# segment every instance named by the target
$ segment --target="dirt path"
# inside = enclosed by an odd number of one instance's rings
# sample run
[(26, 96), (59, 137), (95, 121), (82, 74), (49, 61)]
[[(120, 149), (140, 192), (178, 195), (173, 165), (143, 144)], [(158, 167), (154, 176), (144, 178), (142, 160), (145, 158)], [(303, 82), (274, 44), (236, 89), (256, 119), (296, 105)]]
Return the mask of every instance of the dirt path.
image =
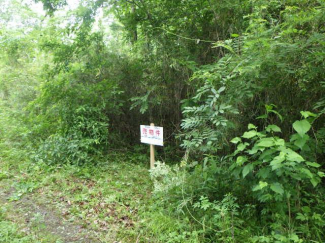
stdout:
[(33, 243), (72, 243), (76, 242), (85, 243), (120, 243), (149, 242), (149, 237), (142, 234), (144, 222), (142, 215), (145, 211), (151, 196), (151, 186), (146, 166), (138, 165), (132, 163), (110, 162), (103, 162), (101, 166), (78, 167), (74, 166), (64, 168), (58, 167), (41, 167), (37, 165), (23, 164), (16, 168), (16, 163), (3, 162), (2, 168), (0, 156), (0, 224), (2, 216), (4, 221), (12, 222), (18, 234), (24, 231), (27, 238), (31, 238)]
[(95, 232), (90, 231), (80, 226), (63, 219), (62, 215), (59, 214), (56, 209), (52, 208), (50, 203), (46, 205), (35, 200), (37, 197), (36, 193), (24, 195), (20, 200), (14, 201), (10, 201), (9, 199), (13, 192), (13, 190), (7, 191), (0, 187), (0, 204), (8, 208), (10, 215), (10, 220), (17, 222), (21, 225), (23, 225), (23, 230), (27, 233), (35, 233), (38, 237), (45, 240), (40, 242), (71, 243), (69, 242), (92, 243), (101, 242), (96, 237)]

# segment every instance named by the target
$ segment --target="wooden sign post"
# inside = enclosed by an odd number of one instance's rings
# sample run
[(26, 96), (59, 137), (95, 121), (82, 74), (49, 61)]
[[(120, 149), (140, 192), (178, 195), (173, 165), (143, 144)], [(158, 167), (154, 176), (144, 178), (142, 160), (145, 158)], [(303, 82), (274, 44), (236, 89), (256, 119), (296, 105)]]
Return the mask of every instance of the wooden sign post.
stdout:
[(151, 123), (150, 126), (142, 125), (140, 125), (141, 142), (143, 143), (150, 144), (150, 169), (154, 168), (155, 160), (155, 152), (154, 145), (163, 146), (163, 127), (158, 127), (154, 126), (154, 123)]

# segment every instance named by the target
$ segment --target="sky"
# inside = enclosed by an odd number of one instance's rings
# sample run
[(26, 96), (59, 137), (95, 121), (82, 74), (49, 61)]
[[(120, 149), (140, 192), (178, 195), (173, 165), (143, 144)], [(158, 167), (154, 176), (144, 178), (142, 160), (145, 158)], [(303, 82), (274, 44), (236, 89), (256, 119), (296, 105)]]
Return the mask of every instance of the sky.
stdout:
[[(21, 8), (21, 4), (26, 6), (37, 15), (40, 17), (46, 16), (46, 12), (43, 9), (43, 4), (40, 2), (37, 3), (33, 0), (0, 0), (0, 15), (3, 14), (3, 16), (0, 16), (0, 28), (2, 24), (10, 29), (23, 28), (28, 28), (28, 23), (34, 23), (40, 20), (36, 18), (31, 15), (29, 10), (25, 10)], [(78, 8), (80, 0), (67, 0), (68, 5), (65, 7), (63, 11)], [(19, 6), (19, 12), (18, 8)]]
[[(22, 0), (25, 2), (29, 4), (34, 11), (42, 15), (45, 15), (45, 11), (43, 10), (43, 6), (41, 2), (36, 3), (32, 0)], [(80, 1), (78, 0), (67, 0), (68, 7), (66, 8), (69, 9), (74, 9), (78, 7)]]
[[(1, 30), (1, 25), (6, 26), (8, 30), (20, 29), (26, 34), (33, 29), (35, 25), (42, 24), (42, 25), (47, 23), (47, 19), (41, 18), (46, 16), (46, 12), (43, 10), (43, 6), (41, 2), (35, 3), (35, 0), (0, 0), (0, 28)], [(61, 23), (59, 23), (60, 28), (65, 28), (70, 22), (73, 18), (67, 14), (67, 11), (76, 9), (79, 5), (82, 0), (67, 0), (68, 5), (64, 9), (57, 12), (56, 15), (61, 19)], [(96, 20), (93, 26), (93, 30), (98, 30), (99, 26), (99, 20), (103, 18), (103, 12), (100, 8), (97, 13)], [(114, 20), (112, 16), (104, 17), (105, 26), (109, 27), (112, 22)], [(106, 34), (107, 40), (111, 38), (109, 28), (106, 28)], [(28, 8), (22, 8), (21, 2), (24, 6), (28, 6)], [(31, 14), (32, 10), (36, 15)], [(1, 42), (1, 36), (0, 38), (0, 44)]]
[(44, 15), (45, 13), (44, 9), (43, 11), (43, 6), (41, 2), (36, 3), (33, 1), (31, 2), (27, 2), (27, 3), (31, 8), (33, 10), (39, 14)]

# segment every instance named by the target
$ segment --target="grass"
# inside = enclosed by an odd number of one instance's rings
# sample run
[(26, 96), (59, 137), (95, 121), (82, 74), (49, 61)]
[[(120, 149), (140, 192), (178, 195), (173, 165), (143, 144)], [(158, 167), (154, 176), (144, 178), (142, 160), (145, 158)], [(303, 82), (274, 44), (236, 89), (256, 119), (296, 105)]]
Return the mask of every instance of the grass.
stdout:
[[(31, 151), (22, 146), (24, 138), (16, 134), (25, 134), (24, 123), (12, 122), (7, 115), (0, 109), (0, 200), (6, 205), (0, 219), (0, 233), (6, 236), (1, 237), (0, 242), (43, 242), (50, 243), (71, 242), (73, 238), (82, 239), (88, 238), (88, 242), (163, 242), (167, 242), (168, 234), (177, 232), (184, 226), (179, 226), (179, 221), (165, 212), (163, 208), (158, 207), (151, 194), (153, 186), (149, 176), (149, 164), (147, 156), (139, 152), (128, 153), (123, 151), (118, 153), (111, 152), (108, 156), (99, 160), (95, 163), (82, 166), (68, 165), (48, 165), (44, 163), (32, 163), (28, 156)], [(171, 242), (188, 242), (174, 240)], [(64, 227), (65, 231), (59, 230)]]
[(70, 166), (66, 166), (57, 169), (46, 176), (42, 176), (42, 180), (41, 185), (38, 191), (42, 196), (46, 194), (45, 199), (51, 198), (54, 203), (53, 206), (57, 208), (65, 219), (80, 224), (89, 229), (96, 231), (100, 241), (107, 242), (113, 239), (125, 242), (133, 242), (137, 239), (139, 230), (141, 227), (141, 221), (139, 217), (139, 211), (142, 211), (150, 197), (151, 185), (148, 175), (148, 171), (144, 166), (132, 164), (124, 161), (106, 161), (94, 166), (78, 167)]
[[(45, 205), (56, 212), (63, 220), (73, 224), (80, 225), (91, 234), (95, 235), (95, 242), (112, 242), (116, 241), (127, 242), (149, 242), (143, 231), (145, 221), (141, 217), (148, 209), (150, 202), (152, 185), (150, 180), (147, 166), (143, 163), (131, 163), (127, 161), (127, 156), (116, 155), (112, 155), (94, 165), (87, 165), (80, 167), (71, 165), (55, 166), (49, 166), (45, 164), (32, 164), (26, 160), (22, 160), (18, 165), (16, 156), (6, 158), (1, 160), (0, 185), (6, 192), (11, 192), (7, 199), (12, 203), (23, 201), (26, 195), (33, 200), (35, 204), (41, 205)], [(36, 235), (43, 230), (32, 229)], [(14, 229), (18, 230), (19, 226)], [(20, 213), (24, 213), (23, 209)]]
[(6, 207), (1, 206), (0, 211), (0, 242), (3, 243), (23, 242), (27, 243), (31, 242), (35, 242), (35, 240), (32, 236), (25, 233), (20, 229), (19, 228), (18, 224), (6, 219), (5, 208)]

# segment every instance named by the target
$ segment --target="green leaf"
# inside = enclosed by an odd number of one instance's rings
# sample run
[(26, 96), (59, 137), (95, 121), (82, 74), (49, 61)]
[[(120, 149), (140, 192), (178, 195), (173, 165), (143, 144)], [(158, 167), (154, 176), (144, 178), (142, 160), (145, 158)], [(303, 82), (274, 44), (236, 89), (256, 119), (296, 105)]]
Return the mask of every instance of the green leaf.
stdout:
[(261, 139), (260, 139), (257, 145), (257, 146), (262, 147), (270, 147), (274, 146), (274, 142), (273, 138), (263, 138)]
[(260, 155), (259, 160), (262, 160), (263, 162), (271, 160), (273, 158), (273, 154), (278, 150), (272, 149), (268, 149), (266, 150)]
[(290, 234), (290, 240), (292, 240), (294, 242), (299, 242), (299, 238), (296, 234), (292, 234), (291, 236)]
[(244, 138), (248, 138), (247, 139), (255, 137), (257, 134), (258, 133), (254, 130), (250, 130), (252, 131), (245, 132), (242, 137)]
[(275, 140), (275, 145), (278, 146), (285, 146), (285, 142), (284, 139), (281, 139), (276, 137)]
[(281, 184), (277, 182), (275, 183), (274, 183), (270, 186), (271, 190), (281, 195), (283, 195), (284, 191), (282, 184)]
[(300, 171), (304, 174), (308, 176), (309, 178), (313, 178), (314, 177), (311, 171), (305, 168), (301, 168)]
[(260, 178), (265, 179), (269, 177), (271, 169), (270, 171), (270, 168), (266, 167), (265, 167), (263, 168), (262, 168), (258, 171), (257, 176)]
[(319, 168), (321, 165), (315, 162), (306, 162), (306, 164), (312, 167)]
[(298, 213), (296, 217), (296, 219), (303, 221), (305, 221), (309, 218), (300, 213)]
[(273, 113), (277, 115), (282, 122), (283, 120), (283, 118), (281, 114), (274, 110), (270, 110), (267, 112)]
[(302, 111), (300, 112), (301, 114), (304, 118), (313, 117), (317, 117), (317, 115), (311, 112), (307, 111)]
[(224, 86), (220, 87), (218, 91), (216, 92), (221, 93), (226, 89), (226, 88), (227, 87)]
[(244, 143), (240, 143), (237, 147), (237, 151), (243, 151), (246, 147), (246, 146), (250, 144), (246, 143), (242, 144)]
[(311, 178), (310, 182), (311, 182), (314, 187), (315, 187), (320, 183), (320, 179), (315, 177), (314, 177), (312, 178)]
[(267, 117), (267, 114), (265, 114), (260, 116), (259, 116), (255, 119), (267, 119), (268, 115)]
[(254, 167), (253, 164), (249, 164), (247, 165), (243, 168), (242, 175), (243, 173), (243, 177), (244, 179), (247, 175), (248, 174), (252, 171)]
[(261, 190), (262, 189), (267, 186), (268, 186), (268, 183), (267, 182), (259, 181), (259, 184), (255, 186), (252, 190), (255, 191)]
[(241, 142), (241, 138), (237, 137), (233, 138), (230, 142), (236, 144), (239, 142)]
[(303, 206), (302, 209), (303, 212), (308, 214), (311, 213), (311, 208), (307, 206)]
[(231, 52), (231, 53), (236, 54), (231, 46), (224, 43), (220, 41), (216, 43), (212, 48), (223, 47)]
[(258, 128), (254, 125), (253, 124), (249, 124), (248, 127), (249, 130), (253, 129), (257, 129)]
[(282, 164), (281, 164), (285, 159), (285, 154), (284, 152), (280, 152), (280, 154), (278, 156), (274, 157), (274, 158), (270, 163), (271, 167), (272, 165), (272, 170), (275, 170), (282, 167)]
[(258, 146), (254, 145), (254, 147), (250, 150), (248, 150), (248, 152), (251, 156), (252, 155), (257, 153), (259, 149)]
[(278, 126), (274, 125), (270, 125), (266, 127), (266, 131), (269, 132), (273, 131), (274, 132), (281, 132), (281, 130)]
[(296, 121), (293, 123), (293, 127), (294, 129), (301, 137), (309, 131), (311, 127), (310, 123), (306, 120), (302, 120), (300, 121)]
[(296, 133), (294, 134), (290, 137), (290, 142), (296, 141), (298, 139), (302, 137), (298, 134)]
[(267, 186), (268, 186), (268, 183), (267, 182), (259, 181), (259, 185), (261, 189), (262, 189)]
[(303, 147), (309, 139), (309, 136), (305, 134), (302, 136), (297, 136), (300, 137), (296, 139), (294, 143), (294, 145), (298, 147), (299, 147), (302, 151)]
[(321, 177), (325, 177), (325, 173), (320, 171), (316, 173), (319, 175), (317, 176)]
[(256, 191), (261, 190), (260, 185), (257, 185), (253, 187), (252, 191)]
[(241, 166), (247, 161), (247, 157), (245, 156), (239, 156), (238, 158), (237, 156), (236, 163), (237, 165)]
[(285, 148), (286, 155), (287, 153), (286, 159), (287, 157), (287, 160), (295, 162), (300, 162), (305, 161), (303, 157), (294, 151), (288, 148), (286, 150)]

